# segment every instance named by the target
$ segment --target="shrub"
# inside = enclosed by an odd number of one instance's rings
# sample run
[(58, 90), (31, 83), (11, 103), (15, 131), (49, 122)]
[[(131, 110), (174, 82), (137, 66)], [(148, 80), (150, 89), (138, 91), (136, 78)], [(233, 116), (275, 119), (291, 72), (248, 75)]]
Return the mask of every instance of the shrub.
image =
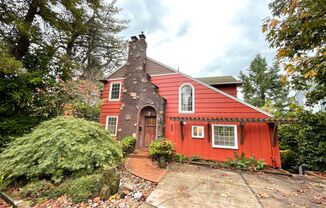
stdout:
[(40, 180), (38, 181), (34, 181), (29, 183), (22, 188), (19, 193), (23, 196), (26, 197), (31, 197), (35, 198), (39, 197), (43, 197), (47, 194), (48, 190), (52, 189), (54, 186), (51, 182), (44, 180)]
[(82, 119), (59, 117), (42, 123), (29, 134), (14, 140), (0, 155), (1, 166), (0, 167), (0, 175), (5, 175), (5, 179), (11, 180), (21, 178), (41, 178), (50, 179), (55, 182), (60, 182), (65, 176), (73, 174), (79, 174), (92, 173), (93, 171), (106, 165), (113, 166), (121, 162), (122, 152), (120, 145), (113, 139), (110, 136), (100, 124)]
[(128, 137), (124, 137), (121, 142), (122, 149), (125, 156), (133, 152), (135, 148), (136, 142), (136, 138), (135, 138), (131, 136), (126, 136)]
[(174, 161), (181, 163), (182, 163), (188, 160), (189, 159), (185, 156), (181, 154), (177, 153), (176, 155), (175, 153)]
[(314, 113), (308, 111), (302, 110), (295, 113), (295, 115), (298, 119), (297, 123), (293, 124), (282, 125), (279, 130), (279, 134), (280, 146), (281, 150), (290, 150), (290, 152), (281, 154), (282, 160), (282, 167), (290, 171), (297, 169), (298, 165), (303, 163), (307, 165), (308, 169), (320, 171), (326, 171), (326, 130), (326, 112), (321, 111)]
[(188, 159), (191, 161), (199, 161), (201, 159), (200, 156), (196, 155), (194, 155)]
[(52, 198), (58, 197), (66, 194), (68, 196), (75, 202), (79, 202), (87, 200), (89, 198), (96, 196), (100, 191), (103, 185), (103, 178), (102, 174), (91, 174), (93, 175), (82, 176), (77, 178), (69, 179), (64, 182), (60, 185), (49, 191), (46, 194), (47, 197)]
[(246, 158), (244, 153), (243, 151), (240, 157), (237, 152), (234, 152), (234, 159), (228, 159), (228, 161), (224, 164), (229, 167), (234, 167), (239, 169), (248, 170), (258, 170), (263, 169), (264, 165), (264, 162), (261, 160), (256, 160), (254, 156), (250, 158)]
[(170, 161), (173, 159), (175, 152), (174, 146), (169, 140), (165, 138), (160, 138), (162, 139), (153, 140), (149, 146), (149, 153), (154, 159), (159, 160), (162, 156), (167, 160), (165, 161)]

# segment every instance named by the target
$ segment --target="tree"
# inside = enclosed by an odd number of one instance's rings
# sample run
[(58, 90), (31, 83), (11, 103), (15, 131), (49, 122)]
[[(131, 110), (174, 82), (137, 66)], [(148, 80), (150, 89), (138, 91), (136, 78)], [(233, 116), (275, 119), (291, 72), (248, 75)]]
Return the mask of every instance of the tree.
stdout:
[[(36, 125), (42, 121), (61, 114), (64, 105), (63, 101), (69, 103), (75, 102), (74, 98), (68, 97), (72, 100), (67, 100), (61, 81), (69, 83), (72, 79), (90, 80), (94, 81), (102, 77), (114, 65), (120, 63), (125, 50), (125, 42), (116, 35), (125, 28), (126, 21), (119, 20), (116, 16), (120, 10), (115, 5), (115, 1), (110, 2), (102, 0), (74, 0), (70, 1), (62, 0), (0, 0), (0, 52), (1, 56), (0, 87), (0, 92), (2, 96), (0, 103), (0, 149), (4, 146), (9, 136), (18, 136), (28, 132)], [(90, 119), (96, 119), (98, 108), (90, 105), (86, 102), (78, 102), (79, 113)]]
[(307, 96), (308, 104), (312, 105), (322, 101), (325, 105), (326, 89), (326, 41), (326, 31), (325, 0), (273, 0), (269, 5), (271, 12), (271, 17), (267, 17), (261, 29), (267, 34), (266, 38), (269, 42), (270, 46), (277, 49), (277, 53), (276, 57), (278, 61), (284, 64), (287, 75), (291, 77), (292, 82), (297, 90), (307, 90)]
[(326, 128), (326, 112), (319, 112), (313, 113), (309, 111), (305, 110), (301, 107), (295, 105), (291, 106), (291, 112), (285, 116), (291, 117), (295, 117), (299, 120), (294, 124), (285, 124), (280, 126), (279, 132), (279, 136), (281, 153), (282, 163), (282, 167), (288, 170), (296, 172), (298, 171), (298, 166), (303, 163), (307, 165), (309, 169), (322, 171), (326, 171), (326, 133), (324, 129)]
[[(268, 67), (265, 58), (263, 58), (258, 54), (250, 64), (249, 72), (247, 76), (243, 71), (240, 71), (240, 79), (244, 82), (242, 92), (244, 95), (244, 100), (249, 103), (255, 106), (261, 107), (271, 105), (276, 109), (283, 112), (286, 108), (290, 101), (289, 94), (289, 88), (286, 80), (280, 74), (280, 69), (278, 65), (274, 63), (273, 67)], [(272, 111), (272, 109), (269, 110)]]
[[(48, 49), (52, 58), (50, 63), (52, 68), (62, 80), (70, 79), (73, 75), (78, 74), (89, 73), (90, 69), (104, 70), (117, 63), (121, 60), (125, 50), (125, 42), (116, 35), (125, 28), (126, 21), (120, 20), (115, 17), (120, 10), (115, 5), (115, 1), (108, 3), (103, 0), (77, 0), (73, 1), (57, 0), (52, 1), (46, 0), (2, 0), (0, 4), (0, 37), (8, 46), (12, 55), (18, 60), (25, 61), (26, 57), (35, 54), (35, 50), (39, 50), (39, 48)], [(78, 73), (75, 72), (78, 68)]]

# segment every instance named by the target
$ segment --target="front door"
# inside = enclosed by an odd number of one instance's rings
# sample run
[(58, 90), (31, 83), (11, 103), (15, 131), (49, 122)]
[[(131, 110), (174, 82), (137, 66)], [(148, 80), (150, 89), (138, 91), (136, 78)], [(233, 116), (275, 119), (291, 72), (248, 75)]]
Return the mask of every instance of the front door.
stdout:
[(146, 116), (145, 118), (144, 135), (144, 147), (148, 147), (152, 140), (154, 140), (156, 136), (156, 116)]

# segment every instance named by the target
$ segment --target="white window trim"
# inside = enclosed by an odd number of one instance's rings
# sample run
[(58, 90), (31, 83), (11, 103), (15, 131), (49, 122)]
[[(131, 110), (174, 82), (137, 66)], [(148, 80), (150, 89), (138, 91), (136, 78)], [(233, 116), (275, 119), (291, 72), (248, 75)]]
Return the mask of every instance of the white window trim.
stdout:
[[(212, 147), (215, 148), (233, 149), (238, 149), (238, 142), (237, 129), (237, 125), (231, 125), (217, 124), (213, 124), (212, 127)], [(235, 146), (231, 146), (219, 145), (214, 145), (214, 127), (216, 126), (221, 126), (230, 127), (234, 127), (234, 132)]]
[(113, 134), (111, 135), (117, 136), (118, 125), (119, 117), (117, 116), (112, 115), (108, 115), (107, 117), (106, 115), (106, 120), (105, 129), (108, 130), (108, 119), (111, 118), (116, 118), (116, 127), (115, 134)]
[[(117, 82), (112, 82), (111, 81), (110, 86), (109, 101), (120, 101), (121, 93), (121, 87), (122, 85), (120, 81)], [(120, 84), (119, 91), (119, 98), (117, 99), (111, 99), (112, 87), (113, 84)]]
[[(205, 133), (204, 130), (204, 126), (192, 126), (192, 138), (204, 138)], [(202, 136), (195, 136), (194, 133), (194, 127), (201, 128), (202, 128)]]
[[(188, 83), (186, 83), (182, 84), (179, 88), (179, 113), (194, 113), (195, 111), (195, 90), (192, 84)], [(189, 85), (192, 89), (193, 94), (192, 99), (193, 106), (192, 111), (182, 111), (181, 108), (182, 110), (181, 101), (181, 90), (183, 86), (186, 86), (184, 85)]]

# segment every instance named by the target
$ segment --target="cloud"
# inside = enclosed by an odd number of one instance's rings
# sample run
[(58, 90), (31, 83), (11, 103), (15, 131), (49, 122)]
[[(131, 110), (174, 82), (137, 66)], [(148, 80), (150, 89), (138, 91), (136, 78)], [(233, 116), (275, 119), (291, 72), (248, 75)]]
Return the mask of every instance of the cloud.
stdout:
[(160, 0), (150, 0), (134, 1), (122, 0), (118, 2), (118, 7), (122, 8), (121, 17), (126, 19), (130, 21), (128, 29), (121, 34), (125, 37), (128, 38), (131, 36), (140, 34), (141, 30), (145, 32), (145, 34), (149, 34), (154, 32), (158, 30), (165, 30), (166, 25), (163, 24), (162, 21), (167, 13), (168, 10)]
[(203, 0), (199, 2), (190, 0), (166, 1), (161, 0), (132, 1), (122, 0), (118, 5), (123, 8), (122, 16), (130, 20), (129, 29), (123, 33), (128, 38), (132, 35), (137, 35), (142, 30), (144, 30), (148, 42), (147, 54), (151, 57), (156, 59), (174, 68), (180, 68), (181, 71), (195, 77), (200, 76), (229, 75), (238, 76), (239, 72), (249, 67), (250, 63), (257, 53), (259, 53), (266, 58), (268, 63), (271, 64), (275, 52), (269, 48), (264, 36), (261, 32), (262, 20), (269, 15), (268, 8), (268, 0), (234, 0), (230, 1), (224, 0), (215, 1)]
[(259, 52), (263, 57), (265, 57), (269, 65), (271, 65), (274, 59), (275, 51), (269, 48), (268, 44), (265, 40), (265, 36), (261, 31), (261, 27), (263, 20), (268, 14), (268, 3), (265, 1), (259, 1), (248, 1), (246, 5), (234, 16), (231, 22), (231, 26), (237, 27), (239, 31), (235, 40), (227, 45), (224, 54), (218, 57), (204, 68), (203, 73), (205, 75), (229, 75), (238, 76), (240, 71), (241, 70), (245, 70), (249, 68), (250, 63)]

